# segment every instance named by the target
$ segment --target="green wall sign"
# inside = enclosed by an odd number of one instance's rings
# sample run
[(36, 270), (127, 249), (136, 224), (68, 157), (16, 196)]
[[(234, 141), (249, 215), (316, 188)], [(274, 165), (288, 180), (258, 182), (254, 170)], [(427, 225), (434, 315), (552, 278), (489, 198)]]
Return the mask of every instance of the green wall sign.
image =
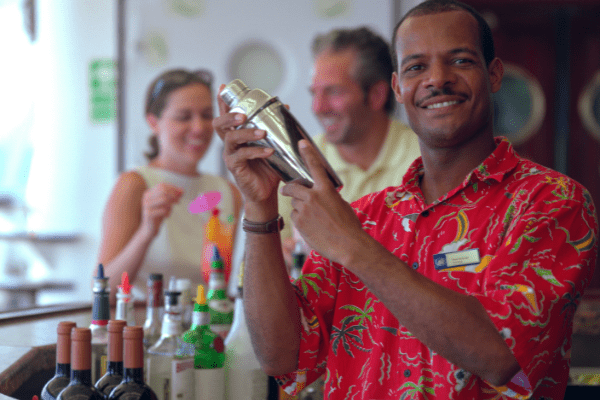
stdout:
[(111, 59), (97, 59), (91, 61), (89, 65), (90, 105), (90, 119), (92, 123), (102, 123), (114, 121), (116, 116), (116, 99), (117, 69), (116, 62)]

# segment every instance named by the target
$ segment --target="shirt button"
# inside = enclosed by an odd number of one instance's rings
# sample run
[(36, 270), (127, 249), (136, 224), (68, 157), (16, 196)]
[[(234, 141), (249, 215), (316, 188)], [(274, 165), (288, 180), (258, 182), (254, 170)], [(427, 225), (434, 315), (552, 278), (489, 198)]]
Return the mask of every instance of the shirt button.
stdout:
[(420, 214), (424, 217), (430, 216), (429, 215), (429, 211), (427, 210), (424, 211)]
[(410, 377), (411, 373), (411, 371), (407, 369), (404, 371), (404, 375), (406, 378)]

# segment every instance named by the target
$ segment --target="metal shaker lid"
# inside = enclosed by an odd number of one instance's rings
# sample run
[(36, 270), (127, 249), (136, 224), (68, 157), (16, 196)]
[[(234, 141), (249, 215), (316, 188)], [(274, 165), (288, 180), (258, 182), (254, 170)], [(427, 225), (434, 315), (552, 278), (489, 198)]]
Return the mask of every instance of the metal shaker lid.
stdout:
[(228, 84), (226, 86), (221, 92), (220, 94), (225, 103), (230, 107), (234, 107), (245, 94), (251, 90), (239, 79), (235, 79)]

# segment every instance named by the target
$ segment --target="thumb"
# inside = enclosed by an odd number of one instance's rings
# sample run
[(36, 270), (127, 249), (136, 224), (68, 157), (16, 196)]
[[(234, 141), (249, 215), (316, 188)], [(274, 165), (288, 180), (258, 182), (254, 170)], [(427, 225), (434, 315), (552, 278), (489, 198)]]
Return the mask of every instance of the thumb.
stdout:
[(327, 172), (321, 160), (320, 155), (316, 148), (306, 139), (301, 139), (298, 143), (300, 153), (308, 169), (310, 174), (314, 181), (315, 188), (320, 188), (328, 186), (333, 186), (329, 179)]

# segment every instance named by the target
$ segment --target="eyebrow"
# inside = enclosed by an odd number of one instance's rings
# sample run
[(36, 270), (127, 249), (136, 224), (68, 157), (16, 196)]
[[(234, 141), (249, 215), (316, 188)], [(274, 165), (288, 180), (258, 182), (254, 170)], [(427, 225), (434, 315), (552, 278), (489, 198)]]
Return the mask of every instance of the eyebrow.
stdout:
[[(448, 52), (449, 54), (453, 55), (461, 53), (467, 53), (473, 56), (478, 57), (479, 55), (476, 51), (470, 48), (466, 47), (461, 47), (459, 48), (453, 49)], [(402, 66), (411, 61), (417, 59), (421, 58), (425, 56), (425, 54), (421, 53), (416, 53), (418, 54), (413, 54), (408, 56), (403, 59), (402, 58), (401, 66)]]

